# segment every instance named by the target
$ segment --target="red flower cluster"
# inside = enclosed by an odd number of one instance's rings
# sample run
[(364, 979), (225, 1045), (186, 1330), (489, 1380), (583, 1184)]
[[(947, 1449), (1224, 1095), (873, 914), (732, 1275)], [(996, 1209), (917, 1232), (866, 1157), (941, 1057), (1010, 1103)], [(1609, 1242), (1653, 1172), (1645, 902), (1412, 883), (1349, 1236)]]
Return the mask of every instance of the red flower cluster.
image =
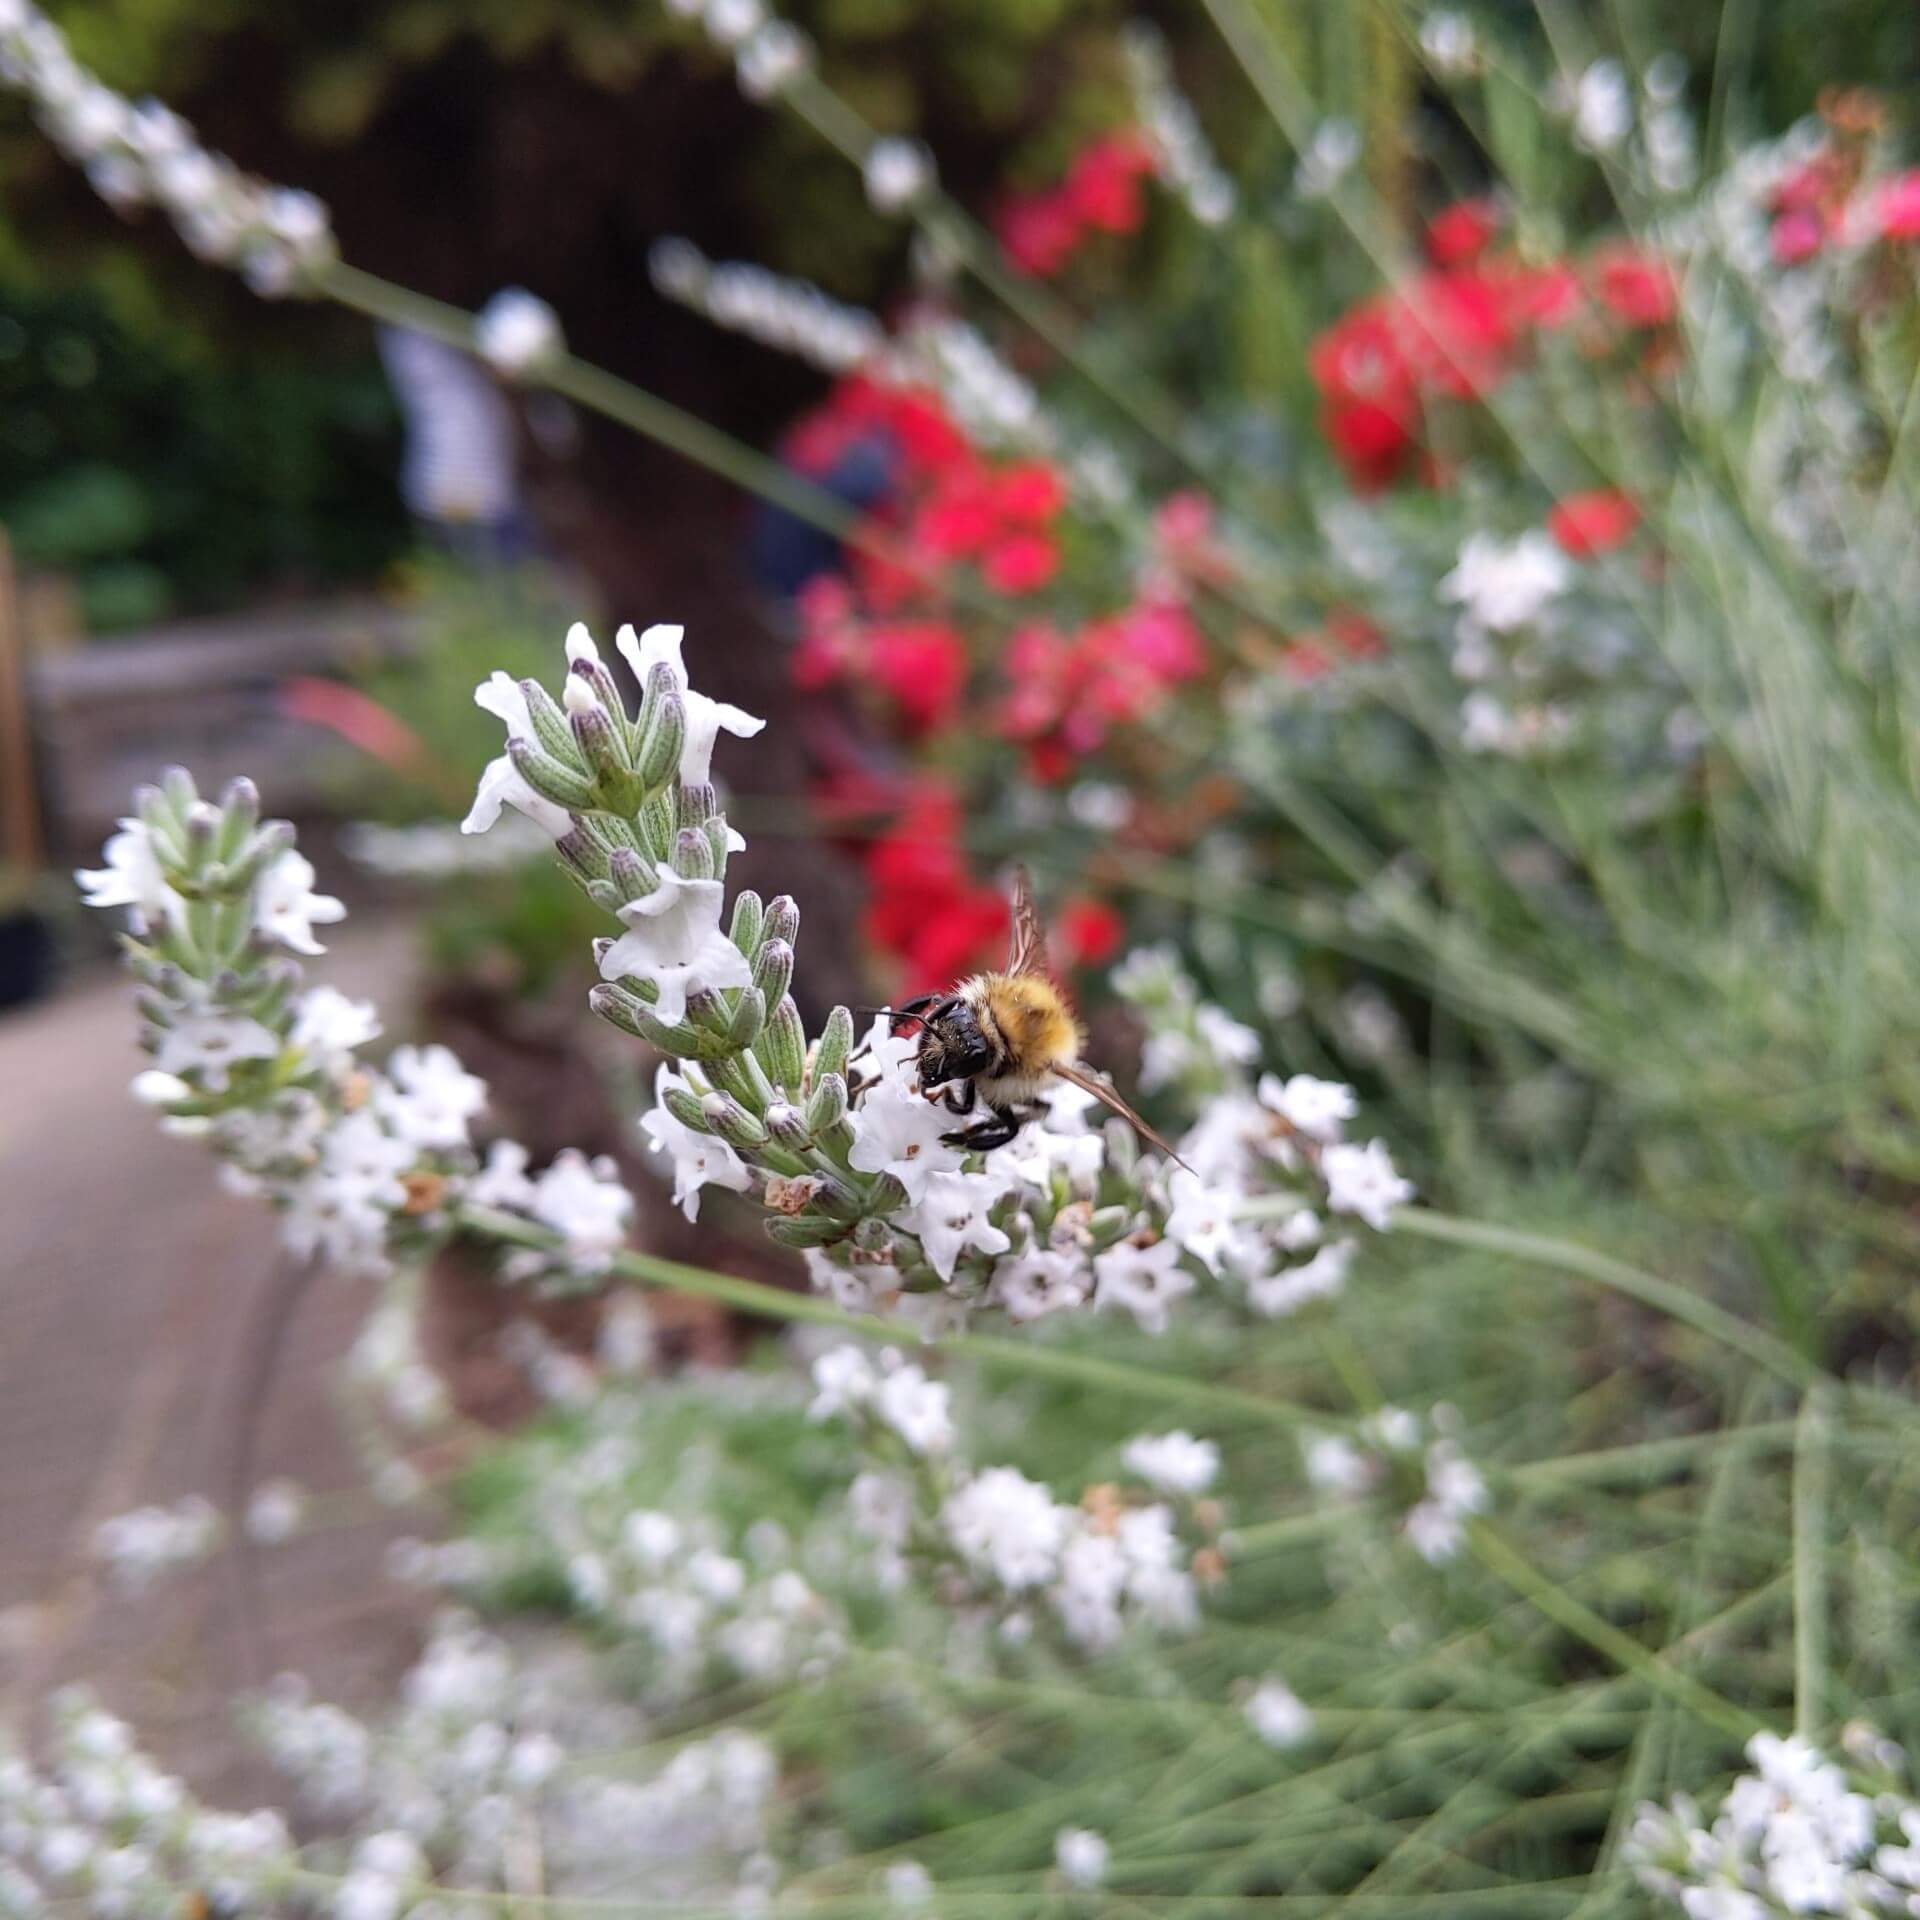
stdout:
[(1615, 330), (1649, 331), (1670, 323), (1678, 300), (1671, 270), (1659, 258), (1622, 243), (1596, 253), (1584, 274), (1564, 262), (1535, 267), (1487, 252), (1498, 226), (1489, 202), (1469, 202), (1441, 214), (1429, 230), (1428, 250), (1436, 264), (1406, 285), (1360, 304), (1319, 336), (1310, 351), (1309, 370), (1322, 398), (1323, 431), (1354, 486), (1375, 491), (1403, 477), (1424, 451), (1428, 412), (1437, 403), (1483, 401), (1523, 362), (1535, 334), (1598, 318)]
[(1641, 515), (1636, 502), (1618, 490), (1598, 490), (1564, 498), (1549, 512), (1546, 523), (1549, 534), (1570, 557), (1583, 559), (1610, 552), (1624, 544), (1639, 526)]
[[(960, 843), (961, 811), (953, 794), (939, 784), (921, 783), (910, 789), (892, 828), (869, 845), (864, 864), (871, 893), (862, 928), (872, 947), (901, 963), (905, 991), (944, 987), (972, 971), (1003, 965), (1010, 931), (1010, 911), (1003, 893), (975, 878)], [(1125, 938), (1125, 920), (1110, 904), (1083, 893), (1064, 904), (1054, 928), (1053, 955), (1062, 968), (1102, 966), (1116, 956)]]
[(1043, 623), (1023, 628), (1010, 641), (1004, 661), (1009, 688), (999, 706), (994, 725), (1003, 737), (1027, 745), (1031, 775), (1046, 785), (1064, 778), (1079, 758), (1101, 747), (1112, 726), (1139, 722), (1160, 707), (1175, 686), (1201, 676), (1206, 666), (1205, 642), (1186, 608), (1177, 602), (1142, 602), (1069, 634)]
[(870, 945), (902, 962), (909, 988), (944, 986), (977, 967), (997, 965), (1003, 960), (1009, 929), (1009, 906), (998, 890), (980, 883), (971, 874), (960, 841), (960, 808), (950, 791), (929, 784), (915, 790), (891, 830), (871, 844), (864, 866), (871, 891), (863, 928)]
[(995, 218), (995, 231), (1009, 263), (1025, 275), (1047, 279), (1059, 273), (1093, 233), (1123, 235), (1137, 231), (1146, 216), (1142, 182), (1156, 167), (1151, 150), (1138, 132), (1124, 131), (1099, 138), (1078, 153), (1065, 179), (1055, 188), (1007, 198)]

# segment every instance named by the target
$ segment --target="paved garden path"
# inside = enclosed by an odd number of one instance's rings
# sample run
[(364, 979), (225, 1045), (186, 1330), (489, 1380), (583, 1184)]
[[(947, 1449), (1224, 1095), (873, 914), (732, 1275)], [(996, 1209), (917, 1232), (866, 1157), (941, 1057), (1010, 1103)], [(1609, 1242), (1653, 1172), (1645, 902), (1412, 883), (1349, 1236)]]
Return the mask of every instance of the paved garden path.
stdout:
[[(347, 1523), (251, 1556), (251, 1572), (227, 1555), (132, 1600), (109, 1592), (88, 1571), (87, 1544), (98, 1521), (136, 1505), (197, 1492), (228, 1505), (265, 1294), (286, 1280), (261, 1211), (220, 1191), (194, 1143), (165, 1139), (126, 1093), (137, 1065), (131, 1005), (120, 977), (101, 967), (46, 1005), (0, 1017), (0, 1724), (28, 1725), (47, 1687), (84, 1676), (201, 1790), (230, 1801), (273, 1789), (231, 1729), (231, 1693), (289, 1666), (310, 1674), (320, 1695), (360, 1707), (379, 1702), (411, 1655), (426, 1605), (380, 1575), (388, 1542), (432, 1522), (350, 1511)], [(331, 1366), (350, 1339), (365, 1299), (354, 1285), (323, 1276), (303, 1291), (254, 1445), (260, 1476), (287, 1475), (320, 1493), (362, 1484), (332, 1403)], [(403, 926), (373, 922), (344, 929), (329, 953), (326, 977), (345, 990), (401, 1004), (412, 953)]]

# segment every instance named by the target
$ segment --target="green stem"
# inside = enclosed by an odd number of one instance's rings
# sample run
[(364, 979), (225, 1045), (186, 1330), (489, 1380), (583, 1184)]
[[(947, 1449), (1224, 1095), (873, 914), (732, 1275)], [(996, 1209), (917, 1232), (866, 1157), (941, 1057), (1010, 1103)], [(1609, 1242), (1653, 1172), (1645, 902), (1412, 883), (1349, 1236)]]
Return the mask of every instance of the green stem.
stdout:
[(1688, 1325), (1797, 1386), (1805, 1389), (1824, 1377), (1817, 1365), (1780, 1340), (1684, 1288), (1575, 1243), (1524, 1231), (1497, 1227), (1417, 1207), (1402, 1209), (1395, 1217), (1393, 1230), (1539, 1263), (1591, 1280)]
[(1478, 1560), (1544, 1615), (1572, 1633), (1600, 1653), (1709, 1724), (1743, 1742), (1766, 1726), (1739, 1706), (1691, 1678), (1558, 1587), (1520, 1554), (1493, 1523), (1481, 1517), (1470, 1522), (1469, 1541)]
[(1795, 1701), (1795, 1732), (1810, 1740), (1824, 1721), (1823, 1700), (1828, 1659), (1829, 1625), (1823, 1561), (1829, 1486), (1829, 1408), (1826, 1388), (1816, 1384), (1803, 1398), (1797, 1430), (1792, 1484)]
[[(839, 499), (792, 470), (645, 389), (569, 354), (536, 376), (535, 383), (650, 440), (846, 544), (911, 573), (925, 574), (924, 563), (902, 544), (872, 530)], [(380, 322), (423, 333), (468, 353), (475, 351), (472, 315), (343, 263), (335, 263), (317, 281), (318, 293)], [(989, 598), (963, 580), (945, 583), (958, 598), (990, 605)]]
[[(1343, 1431), (1353, 1423), (1327, 1411), (1259, 1394), (1007, 1337), (969, 1333), (944, 1336), (924, 1343), (939, 1351), (971, 1359), (996, 1370), (1061, 1381), (1157, 1402), (1184, 1404), (1227, 1417), (1290, 1429), (1306, 1426)], [(847, 1312), (817, 1297), (629, 1251), (614, 1256), (610, 1271), (639, 1284), (711, 1300), (743, 1312), (781, 1320), (836, 1327), (862, 1337), (900, 1343), (904, 1328), (882, 1317)], [(550, 1251), (563, 1247), (561, 1237), (518, 1216), (487, 1207), (467, 1206), (459, 1211), (459, 1224), (476, 1233), (516, 1245)]]

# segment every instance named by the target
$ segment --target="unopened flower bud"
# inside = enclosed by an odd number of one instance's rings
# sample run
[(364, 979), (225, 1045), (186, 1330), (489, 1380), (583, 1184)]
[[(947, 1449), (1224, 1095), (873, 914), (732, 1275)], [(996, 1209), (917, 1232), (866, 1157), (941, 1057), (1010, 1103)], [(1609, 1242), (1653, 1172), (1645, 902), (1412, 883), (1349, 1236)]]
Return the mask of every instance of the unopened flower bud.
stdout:
[(717, 791), (711, 783), (680, 784), (675, 791), (676, 815), (679, 826), (684, 829), (704, 830), (716, 812), (719, 804)]
[(669, 692), (666, 696), (651, 704), (638, 728), (633, 754), (634, 772), (650, 792), (665, 787), (678, 766), (685, 737), (685, 711), (677, 693)]
[(1132, 1210), (1124, 1206), (1111, 1206), (1093, 1211), (1086, 1223), (1086, 1228), (1093, 1250), (1104, 1250), (1118, 1243), (1128, 1232), (1133, 1220)]
[[(626, 781), (629, 775), (624, 742), (612, 716), (588, 690), (585, 705), (570, 708), (571, 732), (581, 757), (598, 780), (616, 786)], [(568, 676), (567, 691), (584, 685), (577, 676)]]
[(657, 890), (658, 878), (653, 866), (632, 849), (622, 847), (614, 850), (607, 861), (609, 876), (623, 903), (645, 897)]
[(891, 1176), (886, 1176), (874, 1186), (869, 1198), (869, 1206), (878, 1196), (885, 1195), (885, 1203), (877, 1214), (871, 1213), (859, 1222), (853, 1237), (856, 1248), (865, 1253), (876, 1254), (890, 1250), (894, 1241), (893, 1231), (883, 1216), (898, 1211), (905, 1201), (904, 1191)]
[(564, 762), (570, 762), (574, 751), (567, 715), (536, 679), (524, 678), (518, 684), (526, 703), (535, 744)]
[(673, 868), (683, 879), (694, 880), (712, 879), (716, 877), (712, 851), (704, 834), (694, 829), (682, 829), (676, 838), (673, 856)]
[(797, 905), (791, 897), (784, 894), (776, 897), (767, 904), (762, 937), (765, 941), (782, 940), (790, 948), (796, 946), (800, 924), (800, 917)]
[(576, 681), (582, 682), (614, 720), (624, 735), (627, 730), (623, 700), (612, 674), (601, 661), (596, 651), (590, 658), (584, 657), (573, 661), (568, 678), (569, 688)]
[(216, 858), (230, 862), (245, 844), (248, 836), (258, 824), (260, 816), (260, 796), (254, 782), (243, 776), (229, 781), (222, 794), (220, 804), (222, 827), (215, 850)]
[(515, 737), (508, 740), (507, 753), (516, 770), (538, 794), (562, 807), (574, 812), (591, 810), (596, 789), (583, 775), (524, 737)]
[[(766, 999), (756, 986), (742, 990), (726, 1033), (728, 1045), (736, 1050), (752, 1047), (760, 1038), (767, 1021)], [(778, 1079), (770, 1073), (769, 1078)]]
[(750, 960), (755, 958), (762, 935), (763, 907), (759, 895), (751, 889), (743, 889), (736, 897), (730, 928), (730, 938), (738, 950)]
[(212, 857), (223, 824), (221, 812), (209, 803), (197, 800), (185, 813), (185, 827), (188, 852), (197, 866)]
[(796, 1094), (803, 1086), (805, 1071), (805, 1033), (800, 1014), (790, 995), (783, 995), (768, 1016), (754, 1049), (770, 1083)]
[(595, 835), (577, 825), (554, 842), (556, 852), (569, 869), (584, 881), (606, 880), (611, 872), (609, 852)]
[(732, 1010), (721, 993), (713, 989), (701, 988), (687, 996), (685, 1017), (689, 1025), (724, 1040), (732, 1021)]
[(826, 1133), (839, 1125), (846, 1115), (848, 1106), (847, 1086), (843, 1076), (837, 1073), (820, 1074), (816, 1071), (815, 1083), (805, 1111), (806, 1125), (812, 1133)]
[(777, 1005), (788, 992), (794, 970), (794, 953), (790, 944), (782, 939), (770, 938), (763, 941), (754, 964), (753, 981), (769, 1005)]
[(763, 1222), (765, 1233), (778, 1244), (798, 1249), (824, 1247), (848, 1238), (849, 1229), (846, 1222), (815, 1213), (804, 1213), (795, 1217), (773, 1216)]
[(768, 1139), (768, 1130), (762, 1121), (752, 1114), (728, 1093), (716, 1090), (702, 1098), (701, 1106), (711, 1130), (735, 1147), (749, 1150), (764, 1146)]
[(805, 1116), (800, 1109), (783, 1100), (776, 1100), (766, 1109), (765, 1120), (767, 1131), (775, 1142), (791, 1150), (802, 1150), (810, 1143), (810, 1133)]
[(706, 1112), (702, 1099), (685, 1086), (675, 1085), (667, 1087), (662, 1097), (663, 1102), (671, 1116), (694, 1131), (705, 1134), (714, 1131)]
[(198, 803), (199, 797), (196, 784), (189, 770), (179, 765), (173, 765), (163, 770), (160, 780), (160, 791), (177, 821), (184, 822), (189, 811)]
[(588, 1003), (593, 1013), (673, 1057), (685, 1059), (702, 1057), (711, 1043), (687, 1023), (668, 1025), (660, 1021), (648, 1004), (623, 983), (599, 983), (589, 990)]
[(810, 1068), (816, 1083), (828, 1075), (844, 1075), (854, 1040), (854, 1031), (851, 1013), (845, 1006), (836, 1005), (831, 1011), (812, 1054)]

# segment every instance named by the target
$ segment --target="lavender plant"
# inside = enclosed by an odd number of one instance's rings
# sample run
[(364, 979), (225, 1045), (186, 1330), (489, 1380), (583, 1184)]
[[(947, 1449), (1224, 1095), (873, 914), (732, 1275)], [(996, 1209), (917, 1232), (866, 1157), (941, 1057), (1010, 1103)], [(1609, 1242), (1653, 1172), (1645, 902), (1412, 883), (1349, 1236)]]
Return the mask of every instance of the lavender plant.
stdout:
[[(496, 675), (476, 696), (508, 731), (466, 824), (523, 814), (606, 915), (595, 1010), (662, 1058), (644, 1127), (683, 1208), (752, 1207), (813, 1283), (789, 1295), (627, 1250), (628, 1200), (606, 1168), (473, 1138), (484, 1089), (443, 1049), (362, 1062), (378, 1017), (299, 977), (337, 905), (243, 784), (210, 806), (178, 775), (141, 799), (88, 892), (131, 911), (150, 1069), (136, 1090), (281, 1214), (293, 1250), (387, 1277), (355, 1370), (403, 1433), (445, 1410), (412, 1335), (407, 1275), (456, 1231), (501, 1245), (511, 1279), (676, 1286), (799, 1325), (790, 1364), (726, 1389), (651, 1379), (625, 1336), (595, 1366), (522, 1332), (515, 1348), (552, 1406), (547, 1429), (507, 1450), (525, 1479), (467, 1538), (404, 1545), (395, 1572), (484, 1601), (540, 1578), (608, 1650), (613, 1781), (505, 1677), (513, 1662), (465, 1622), (444, 1628), (392, 1725), (376, 1730), (284, 1689), (256, 1717), (334, 1829), (297, 1853), (272, 1815), (230, 1830), (133, 1767), (126, 1803), (71, 1758), (7, 1772), (0, 1909), (160, 1910), (188, 1885), (350, 1915), (654, 1903), (656, 1833), (716, 1863), (677, 1910), (1026, 1913), (1050, 1901), (1447, 1915), (1868, 1913), (1911, 1908), (1913, 1811), (1897, 1734), (1911, 1746), (1911, 1397), (1821, 1337), (1827, 1305), (1882, 1297), (1894, 1214), (1912, 1161), (1902, 1049), (1912, 787), (1899, 725), (1911, 399), (1895, 333), (1844, 318), (1888, 258), (1851, 226), (1782, 275), (1767, 264), (1780, 190), (1827, 147), (1800, 133), (1692, 189), (1698, 154), (1670, 72), (1569, 55), (1531, 117), (1510, 50), (1457, 14), (1428, 15), (1409, 36), (1515, 165), (1525, 248), (1544, 245), (1542, 127), (1551, 125), (1659, 235), (1688, 379), (1613, 418), (1553, 346), (1474, 423), (1515, 454), (1462, 442), (1458, 524), (1372, 496), (1316, 499), (1299, 539), (1249, 510), (1248, 477), (1038, 289), (1011, 280), (918, 149), (880, 137), (815, 72), (805, 40), (753, 4), (690, 5), (755, 96), (781, 99), (859, 165), (874, 205), (915, 221), (935, 280), (969, 274), (1100, 396), (1123, 451), (1035, 390), (984, 328), (945, 314), (875, 351), (881, 373), (931, 382), (982, 445), (1057, 456), (1087, 524), (1119, 530), (1127, 569), (1163, 567), (1137, 507), (1149, 466), (1232, 470), (1221, 599), (1252, 662), (1206, 741), (1272, 812), (1206, 843), (1181, 887), (1208, 987), (1179, 953), (1143, 948), (1113, 975), (1145, 1026), (1142, 1085), (1177, 1115), (1178, 1171), (1058, 1089), (1023, 1136), (984, 1155), (946, 1141), (902, 1039), (839, 1008), (810, 1036), (790, 996), (798, 907), (725, 892), (734, 833), (712, 776), (715, 745), (760, 723), (691, 689), (676, 628), (619, 636), (639, 707), (579, 628), (559, 693)], [(567, 354), (556, 316), (512, 293), (471, 321), (340, 266), (315, 223), (201, 155), (176, 178), (127, 171), (156, 127), (192, 161), (190, 136), (97, 89), (25, 0), (0, 1), (0, 69), (114, 193), (150, 192), (267, 288), (320, 292), (472, 345), (505, 375), (568, 392), (845, 532), (834, 504)], [(1763, 1325), (1725, 1236), (1663, 1236), (1659, 1275), (1564, 1239), (1422, 1209), (1330, 1061), (1363, 1055), (1402, 1108), (1534, 1138), (1596, 1086), (1626, 1095), (1592, 1130), (1665, 1200), (1724, 1158), (1780, 1314)], [(1294, 149), (1283, 218), (1337, 227), (1390, 267), (1355, 128), (1316, 118), (1251, 8), (1209, 4)], [(800, 287), (670, 248), (654, 264), (663, 289), (742, 331), (837, 367), (873, 346), (868, 320)], [(1539, 531), (1540, 497), (1594, 470), (1637, 483), (1661, 564), (1579, 568)], [(1151, 38), (1136, 38), (1128, 69), (1168, 179), (1203, 226), (1241, 207)], [(1300, 685), (1260, 644), (1282, 612), (1368, 607), (1405, 659)], [(131, 1585), (212, 1550), (223, 1522), (192, 1505), (120, 1517), (97, 1550)], [(1320, 995), (1331, 953), (1432, 993), (1421, 1053), (1379, 989)], [(1307, 885), (1282, 901), (1243, 884), (1277, 820), (1311, 853)], [(1815, 1174), (1775, 1213), (1774, 1145), (1832, 1129)], [(1257, 974), (1234, 944), (1247, 923), (1286, 933), (1312, 966)], [(1110, 824), (1113, 792), (1085, 779), (1024, 822)], [(1725, 1774), (1750, 1759), (1715, 1816), (1642, 1802)], [(1858, 179), (1846, 203), (1883, 214), (1888, 187)], [(1445, 1015), (1473, 1022), (1457, 1084)], [(75, 1708), (89, 1748), (128, 1745)]]

